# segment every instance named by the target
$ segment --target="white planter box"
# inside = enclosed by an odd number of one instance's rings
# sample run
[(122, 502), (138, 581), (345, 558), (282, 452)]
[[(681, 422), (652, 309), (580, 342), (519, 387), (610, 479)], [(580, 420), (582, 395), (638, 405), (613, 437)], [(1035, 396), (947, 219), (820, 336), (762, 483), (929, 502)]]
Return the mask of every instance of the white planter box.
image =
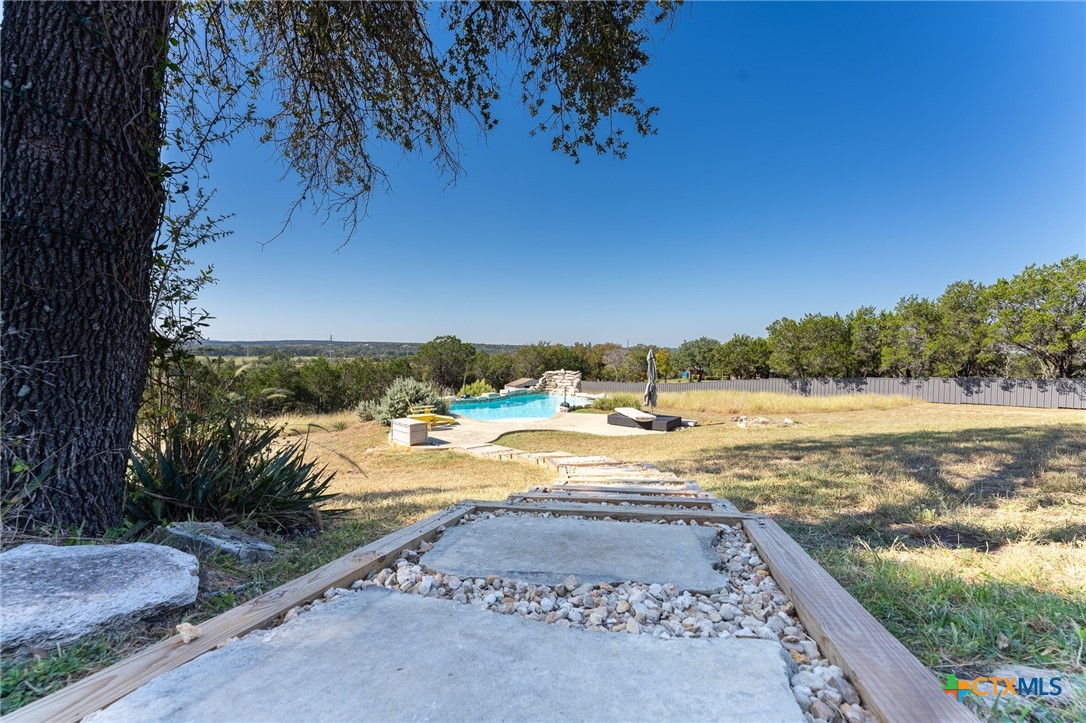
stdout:
[(428, 428), (426, 422), (408, 418), (398, 418), (391, 421), (391, 438), (393, 443), (406, 446), (425, 445), (428, 440)]

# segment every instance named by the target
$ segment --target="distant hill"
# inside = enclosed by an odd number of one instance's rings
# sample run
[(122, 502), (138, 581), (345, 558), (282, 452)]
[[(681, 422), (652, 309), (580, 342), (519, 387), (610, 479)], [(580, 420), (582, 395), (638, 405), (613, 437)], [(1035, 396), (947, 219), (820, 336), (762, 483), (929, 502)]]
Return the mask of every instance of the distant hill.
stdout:
[[(395, 359), (414, 355), (423, 342), (344, 341), (312, 340), (269, 340), (247, 341), (205, 340), (191, 349), (194, 353), (215, 357), (254, 357), (265, 356), (280, 351), (291, 356), (306, 357), (326, 356), (330, 353), (333, 358), (367, 357), (377, 359)], [(491, 354), (498, 352), (514, 352), (520, 345), (472, 343), (476, 349)]]

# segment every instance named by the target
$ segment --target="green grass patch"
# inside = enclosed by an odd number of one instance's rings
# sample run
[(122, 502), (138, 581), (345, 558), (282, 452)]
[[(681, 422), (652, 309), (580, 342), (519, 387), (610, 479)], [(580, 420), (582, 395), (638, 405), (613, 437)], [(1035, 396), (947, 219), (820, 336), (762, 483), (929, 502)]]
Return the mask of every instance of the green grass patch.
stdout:
[[(909, 549), (882, 551), (856, 544), (848, 549), (821, 548), (813, 552), (820, 562), (925, 663), (936, 670), (981, 675), (994, 665), (1027, 661), (1031, 665), (1068, 671), (1081, 671), (1086, 640), (1086, 598), (1068, 592), (1061, 594), (1041, 589), (1011, 574), (999, 579), (987, 573), (970, 577), (968, 563), (953, 553), (937, 567), (916, 560)], [(993, 554), (969, 552), (964, 555)]]

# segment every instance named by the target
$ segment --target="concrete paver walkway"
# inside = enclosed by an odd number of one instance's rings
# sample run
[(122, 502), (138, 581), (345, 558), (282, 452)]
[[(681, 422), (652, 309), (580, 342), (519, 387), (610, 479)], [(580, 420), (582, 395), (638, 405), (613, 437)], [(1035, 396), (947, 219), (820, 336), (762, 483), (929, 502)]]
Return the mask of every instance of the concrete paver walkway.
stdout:
[(566, 629), (442, 601), (373, 588), (337, 598), (266, 634), (250, 636), (171, 671), (88, 719), (97, 723), (140, 721), (419, 721), (502, 720), (625, 721), (646, 720), (803, 721), (803, 716), (789, 688), (785, 655), (777, 641), (742, 639), (659, 641), (648, 637)]
[(423, 555), (420, 562), (430, 568), (462, 577), (484, 577), (491, 575), (554, 587), (572, 573), (583, 583), (620, 583), (626, 581), (649, 583), (673, 583), (681, 589), (705, 592), (715, 592), (728, 585), (728, 579), (712, 567), (720, 558), (711, 547), (718, 531), (705, 527), (630, 524), (626, 522), (553, 518), (502, 516), (450, 528), (430, 551)]
[[(254, 633), (163, 674), (89, 719), (99, 721), (518, 720), (645, 720), (804, 721), (789, 678), (794, 665), (779, 642), (750, 636), (679, 638), (640, 634), (640, 626), (625, 624), (621, 632), (557, 624), (431, 597), (405, 580), (398, 589), (368, 587), (335, 597), (269, 631)], [(633, 465), (604, 457), (579, 457), (563, 452), (530, 453), (486, 443), (499, 433), (502, 425), (469, 422), (459, 427), (456, 447), (470, 454), (551, 466), (559, 476), (547, 489), (571, 492), (560, 500), (511, 497), (503, 509), (526, 512), (552, 510), (545, 516), (509, 514), (482, 517), (450, 527), (418, 560), (417, 575), (429, 570), (466, 579), (494, 577), (518, 585), (558, 585), (574, 574), (580, 586), (629, 581), (644, 585), (672, 583), (694, 593), (733, 590), (730, 579), (716, 570), (722, 558), (713, 548), (719, 529), (701, 526), (644, 524), (603, 519), (574, 519), (561, 514), (675, 519), (684, 508), (671, 495), (677, 491), (704, 496), (713, 511), (732, 507), (689, 482), (645, 464)], [(585, 426), (642, 435), (655, 433), (607, 426), (603, 416), (565, 415), (566, 429)], [(659, 506), (633, 505), (622, 494), (655, 489)], [(584, 605), (580, 592), (562, 605)], [(587, 500), (571, 495), (581, 491), (594, 493)]]

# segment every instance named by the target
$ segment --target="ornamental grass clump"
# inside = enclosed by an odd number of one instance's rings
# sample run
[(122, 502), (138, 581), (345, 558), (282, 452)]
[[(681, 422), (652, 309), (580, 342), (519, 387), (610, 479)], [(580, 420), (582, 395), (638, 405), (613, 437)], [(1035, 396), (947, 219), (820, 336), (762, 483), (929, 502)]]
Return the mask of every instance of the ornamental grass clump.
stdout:
[(362, 421), (374, 420), (388, 427), (393, 419), (404, 417), (411, 413), (411, 407), (431, 406), (435, 413), (443, 414), (447, 413), (447, 404), (440, 394), (431, 384), (409, 377), (400, 377), (391, 384), (381, 399), (375, 402), (363, 402), (356, 407), (356, 412)]
[(631, 407), (637, 409), (641, 409), (642, 400), (639, 396), (632, 394), (622, 393), (597, 398), (593, 404), (593, 408), (606, 411), (612, 411), (616, 408), (621, 407)]
[(484, 378), (462, 386), (459, 391), (459, 396), (477, 397), (485, 394), (494, 393), (496, 390)]
[(228, 524), (253, 523), (269, 530), (284, 531), (320, 527), (321, 519), (340, 511), (319, 506), (336, 495), (327, 492), (335, 473), (326, 473), (326, 468), (306, 459), (307, 436), (285, 445), (279, 441), (282, 428), (262, 426), (239, 415), (225, 415), (210, 419), (191, 417), (170, 422), (161, 437), (142, 439), (133, 445), (126, 509), (130, 535), (149, 525), (188, 520), (220, 521)]

